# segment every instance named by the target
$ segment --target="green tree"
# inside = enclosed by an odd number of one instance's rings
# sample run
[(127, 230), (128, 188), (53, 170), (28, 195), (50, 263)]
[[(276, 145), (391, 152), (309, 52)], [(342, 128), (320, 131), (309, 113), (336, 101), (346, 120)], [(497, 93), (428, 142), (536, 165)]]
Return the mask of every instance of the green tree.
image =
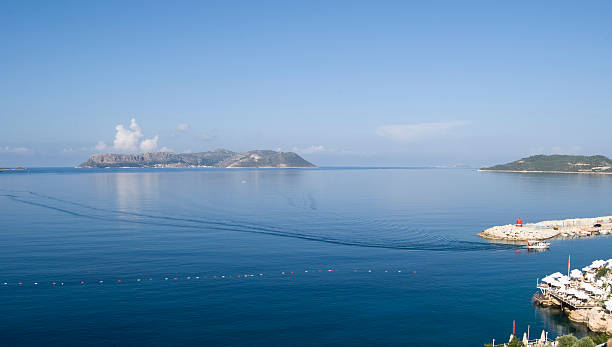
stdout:
[(578, 341), (578, 339), (574, 336), (570, 334), (571, 335), (567, 335), (561, 336), (556, 339), (557, 343), (557, 347), (573, 347)]
[(590, 336), (591, 338), (595, 344), (596, 345), (604, 343), (608, 341), (608, 339), (612, 338), (612, 334), (609, 334), (602, 333), (598, 334), (591, 334)]
[(605, 267), (601, 269), (596, 273), (596, 278), (600, 278), (605, 276), (606, 275), (610, 272), (610, 269), (606, 267)]
[(586, 336), (573, 345), (573, 347), (595, 347), (595, 344), (592, 339), (588, 336)]
[(521, 340), (519, 340), (515, 335), (508, 345), (510, 347), (524, 347), (524, 345)]

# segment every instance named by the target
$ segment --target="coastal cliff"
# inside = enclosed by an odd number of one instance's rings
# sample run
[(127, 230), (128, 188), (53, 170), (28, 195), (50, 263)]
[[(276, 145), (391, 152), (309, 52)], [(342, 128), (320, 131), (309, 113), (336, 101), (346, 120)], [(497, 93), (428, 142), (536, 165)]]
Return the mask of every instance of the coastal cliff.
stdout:
[(234, 152), (224, 149), (218, 149), (213, 151), (194, 153), (159, 152), (136, 154), (94, 154), (86, 161), (78, 165), (77, 168), (203, 168), (207, 167), (218, 168), (312, 168), (317, 167), (293, 152), (280, 152), (268, 150), (255, 150), (243, 153)]
[(504, 164), (481, 168), (479, 171), (525, 172), (544, 173), (601, 173), (612, 174), (612, 160), (602, 155), (590, 156), (568, 155), (535, 155), (512, 162)]

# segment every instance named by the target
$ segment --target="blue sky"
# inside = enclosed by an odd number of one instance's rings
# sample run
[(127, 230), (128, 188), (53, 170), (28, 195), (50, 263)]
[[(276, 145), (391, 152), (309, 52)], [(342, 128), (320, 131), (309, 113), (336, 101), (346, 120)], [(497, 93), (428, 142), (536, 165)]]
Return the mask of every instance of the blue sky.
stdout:
[(253, 149), (277, 149), (295, 151), (319, 165), (400, 165), (491, 164), (539, 153), (611, 154), (612, 96), (612, 1), (537, 1), (192, 1), (3, 1), (0, 5), (0, 166), (72, 166), (96, 152), (136, 152), (144, 150), (201, 151), (222, 147), (237, 151)]

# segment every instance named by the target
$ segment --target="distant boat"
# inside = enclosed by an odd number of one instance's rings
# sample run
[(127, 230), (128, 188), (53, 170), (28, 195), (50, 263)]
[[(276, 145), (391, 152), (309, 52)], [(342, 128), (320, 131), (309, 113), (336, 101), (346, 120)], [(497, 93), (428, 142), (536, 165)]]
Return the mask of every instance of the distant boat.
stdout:
[(527, 241), (527, 248), (530, 249), (547, 249), (549, 248), (551, 244), (549, 242), (537, 241)]

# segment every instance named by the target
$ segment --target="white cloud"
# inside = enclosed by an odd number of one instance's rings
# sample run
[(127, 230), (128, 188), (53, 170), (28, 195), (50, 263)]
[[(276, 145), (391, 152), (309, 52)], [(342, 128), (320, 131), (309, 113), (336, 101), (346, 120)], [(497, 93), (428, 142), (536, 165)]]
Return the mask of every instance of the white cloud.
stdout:
[(13, 147), (7, 146), (1, 147), (0, 145), (0, 152), (11, 153), (30, 153), (32, 150), (28, 148), (24, 147)]
[(164, 146), (165, 147), (163, 147), (158, 151), (163, 152), (174, 152), (173, 150), (168, 148)]
[(143, 140), (140, 144), (140, 149), (145, 152), (150, 152), (156, 149), (157, 148), (158, 136), (156, 135), (155, 137), (151, 139), (147, 139)]
[(150, 139), (145, 139), (141, 141), (144, 137), (140, 127), (134, 118), (131, 118), (129, 129), (126, 129), (121, 123), (115, 127), (116, 131), (112, 149), (122, 152), (135, 152), (139, 150), (146, 151), (152, 151), (157, 147), (158, 137), (157, 135)]
[(381, 126), (376, 129), (376, 134), (396, 142), (403, 143), (412, 143), (421, 141), (426, 139), (439, 137), (449, 134), (454, 128), (467, 124), (463, 121), (450, 121), (446, 122), (437, 122), (425, 123), (407, 124), (389, 125)]
[(189, 129), (190, 127), (190, 125), (185, 123), (181, 123), (177, 125), (176, 130), (180, 131), (184, 131)]
[(138, 148), (138, 144), (143, 135), (139, 126), (134, 118), (132, 118), (130, 124), (129, 129), (126, 129), (121, 123), (115, 127), (116, 131), (114, 142), (114, 149), (120, 151), (136, 151)]
[(213, 132), (208, 132), (200, 133), (198, 136), (201, 141), (206, 142), (212, 141), (216, 138), (216, 134), (213, 130)]
[(103, 141), (98, 141), (94, 148), (98, 151), (104, 151), (107, 147), (106, 143)]
[(300, 149), (294, 146), (292, 150), (297, 153), (304, 154), (309, 154), (318, 153), (326, 151), (326, 149), (324, 146), (320, 145), (317, 146), (313, 145), (311, 146), (306, 148)]

